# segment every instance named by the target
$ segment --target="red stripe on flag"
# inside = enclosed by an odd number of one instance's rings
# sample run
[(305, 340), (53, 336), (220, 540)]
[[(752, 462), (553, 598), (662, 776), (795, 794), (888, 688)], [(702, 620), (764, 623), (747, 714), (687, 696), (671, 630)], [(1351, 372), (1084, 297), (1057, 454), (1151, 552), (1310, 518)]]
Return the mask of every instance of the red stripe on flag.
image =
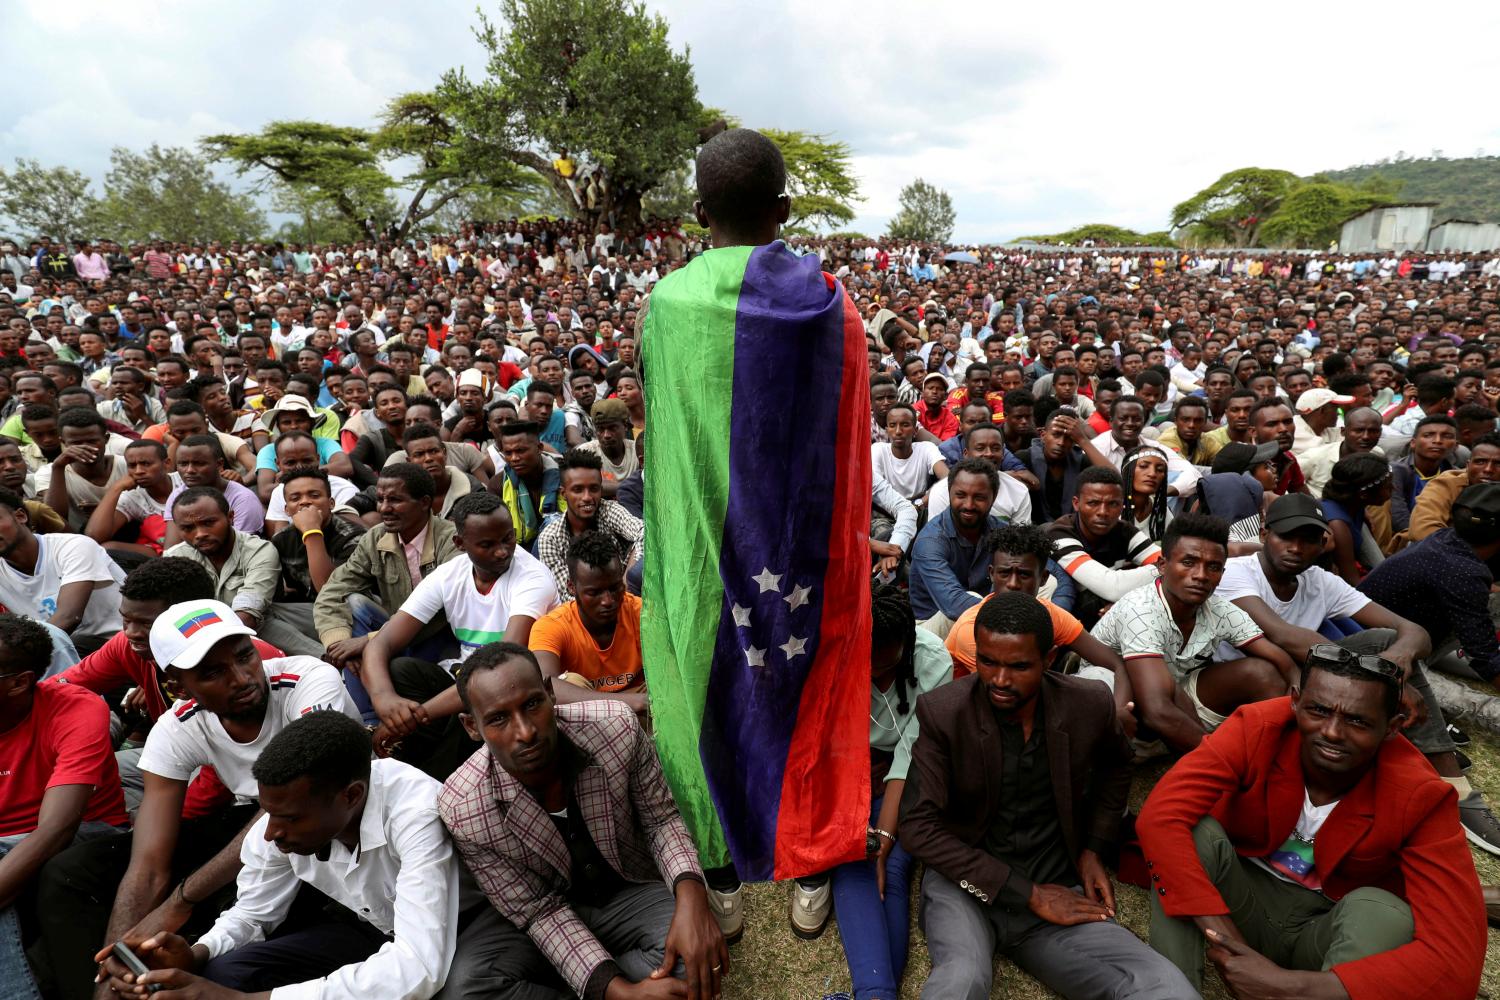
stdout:
[(778, 879), (815, 874), (864, 856), (870, 804), (868, 721), (871, 643), (869, 517), (872, 476), (868, 432), (870, 413), (864, 327), (853, 302), (844, 292), (844, 342), (828, 572), (825, 578), (817, 654), (802, 690), (796, 726), (788, 752), (777, 824), (774, 878)]

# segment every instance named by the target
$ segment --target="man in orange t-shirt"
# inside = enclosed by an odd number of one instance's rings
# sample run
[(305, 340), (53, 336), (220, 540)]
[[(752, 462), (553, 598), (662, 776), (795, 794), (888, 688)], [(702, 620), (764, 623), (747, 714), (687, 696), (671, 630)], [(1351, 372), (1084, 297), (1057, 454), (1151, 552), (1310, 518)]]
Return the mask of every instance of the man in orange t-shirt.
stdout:
[[(1053, 542), (1040, 527), (1032, 525), (1009, 525), (993, 532), (991, 539), (995, 546), (990, 568), (991, 594), (1015, 590), (1035, 597), (1046, 572), (1047, 561), (1052, 557)], [(1073, 615), (1043, 599), (1039, 599), (1052, 618), (1055, 646), (1077, 653), (1086, 662), (1114, 671), (1117, 679), (1124, 676), (1124, 665), (1118, 654), (1088, 634)], [(974, 625), (981, 603), (966, 610), (953, 625), (946, 639), (946, 645), (953, 659), (956, 678), (974, 671), (976, 662)], [(1130, 700), (1127, 689), (1123, 700), (1117, 696), (1117, 705), (1122, 706)]]
[(605, 698), (622, 701), (643, 716), (647, 706), (640, 637), (641, 599), (625, 591), (625, 568), (613, 537), (593, 530), (580, 535), (570, 543), (567, 559), (571, 600), (536, 620), (528, 642), (559, 703)]

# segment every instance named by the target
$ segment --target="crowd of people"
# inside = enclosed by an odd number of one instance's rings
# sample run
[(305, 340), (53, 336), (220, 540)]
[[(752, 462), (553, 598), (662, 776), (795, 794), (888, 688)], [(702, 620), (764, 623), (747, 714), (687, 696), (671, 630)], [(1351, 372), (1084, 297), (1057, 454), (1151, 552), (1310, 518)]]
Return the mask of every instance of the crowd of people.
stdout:
[[(744, 197), (731, 227), (712, 207), (778, 177), (779, 160), (755, 134), (733, 129), (707, 144), (700, 238), (662, 220), (631, 231), (565, 221), (477, 222), (445, 237), (343, 246), (13, 241), (0, 245), (0, 951), (0, 996), (20, 998), (199, 997), (719, 997), (744, 926), (742, 891), (732, 872), (705, 870), (664, 779), (651, 734), (651, 666), (641, 655), (646, 406), (637, 332), (653, 286), (700, 258), (774, 233), (786, 199)], [(1486, 905), (1468, 845), (1500, 856), (1500, 824), (1465, 775), (1467, 735), (1446, 720), (1426, 675), (1432, 668), (1500, 687), (1500, 648), (1489, 606), (1500, 542), (1500, 256), (1045, 252), (921, 245), (885, 240), (796, 239), (844, 288), (867, 328), (871, 464), (870, 813), (866, 857), (794, 881), (787, 916), (798, 935), (817, 937), (835, 916), (857, 1000), (896, 1000), (907, 961), (911, 888), (918, 869), (931, 998), (989, 997), (998, 952), (1065, 997), (1195, 998), (1210, 960), (1235, 996), (1473, 997), (1484, 962)], [(1117, 923), (1112, 869), (1151, 894), (1147, 941)], [(1135, 770), (1171, 758), (1137, 818), (1125, 809)]]

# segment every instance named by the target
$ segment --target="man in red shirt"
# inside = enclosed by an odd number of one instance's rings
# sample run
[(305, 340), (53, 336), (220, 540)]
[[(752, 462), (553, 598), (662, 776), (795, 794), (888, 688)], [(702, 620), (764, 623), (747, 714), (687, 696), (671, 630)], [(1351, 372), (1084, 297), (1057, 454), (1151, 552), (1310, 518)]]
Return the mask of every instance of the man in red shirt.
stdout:
[(944, 374), (933, 372), (924, 379), (921, 399), (914, 406), (921, 427), (941, 441), (957, 436), (960, 429), (958, 417), (946, 406), (950, 382)]
[(1313, 646), (1292, 695), (1243, 706), (1162, 778), (1147, 800), (1136, 828), (1152, 879), (1150, 945), (1180, 968), (1195, 986), (1201, 984), (1204, 945), (1234, 996), (1346, 997), (1355, 1000), (1395, 997), (1468, 997), (1478, 990), (1486, 946), (1485, 907), (1451, 785), (1438, 776), (1420, 752), (1401, 734), (1401, 668), (1378, 656), (1360, 655), (1330, 644)]
[(974, 362), (964, 372), (964, 384), (954, 390), (948, 395), (947, 402), (948, 407), (955, 416), (961, 416), (962, 410), (971, 400), (986, 402), (991, 412), (993, 421), (998, 423), (1004, 421), (1004, 392), (997, 389), (991, 389), (992, 370), (988, 364), (983, 362)]
[(118, 774), (111, 749), (108, 708), (99, 697), (81, 688), (37, 682), (52, 660), (52, 637), (41, 624), (17, 615), (0, 614), (0, 997), (39, 996), (26, 959), (18, 903), (23, 893), (54, 856), (75, 841), (114, 832), (127, 822)]
[[(167, 691), (165, 679), (150, 650), (149, 633), (153, 622), (175, 604), (215, 593), (216, 584), (206, 569), (187, 559), (174, 557), (149, 560), (128, 574), (121, 588), (121, 616), (124, 629), (110, 638), (103, 647), (48, 681), (81, 687), (100, 695), (131, 688), (121, 707), (128, 724), (135, 721), (143, 731), (138, 736), (133, 732), (115, 756), (128, 810), (133, 816), (144, 792), (144, 780), (138, 765), (144, 742), (144, 730), (169, 709), (177, 693)], [(205, 816), (228, 804), (232, 798), (211, 767), (205, 767), (189, 786), (181, 816), (186, 819)], [(257, 638), (252, 640), (263, 658), (278, 658), (285, 654)]]

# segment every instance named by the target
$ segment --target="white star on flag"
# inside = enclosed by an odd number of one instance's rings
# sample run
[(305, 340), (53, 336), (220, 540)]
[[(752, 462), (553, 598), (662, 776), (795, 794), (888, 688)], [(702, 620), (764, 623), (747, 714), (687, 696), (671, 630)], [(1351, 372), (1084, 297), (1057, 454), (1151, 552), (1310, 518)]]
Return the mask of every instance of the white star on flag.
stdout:
[(750, 609), (739, 605), (736, 602), (732, 607), (732, 614), (737, 627), (751, 627)]
[(797, 637), (793, 637), (779, 647), (785, 654), (789, 661), (793, 658), (803, 654), (806, 644), (806, 640)]
[(768, 567), (762, 569), (762, 573), (752, 578), (758, 583), (762, 593), (773, 590), (778, 590), (780, 585), (781, 576), (774, 574), (773, 575)]
[(765, 667), (765, 650), (751, 646), (745, 649), (745, 654), (747, 661), (747, 665), (753, 667)]
[(794, 586), (792, 593), (783, 597), (788, 604), (790, 610), (795, 611), (801, 606), (807, 604), (811, 588), (803, 586)]

